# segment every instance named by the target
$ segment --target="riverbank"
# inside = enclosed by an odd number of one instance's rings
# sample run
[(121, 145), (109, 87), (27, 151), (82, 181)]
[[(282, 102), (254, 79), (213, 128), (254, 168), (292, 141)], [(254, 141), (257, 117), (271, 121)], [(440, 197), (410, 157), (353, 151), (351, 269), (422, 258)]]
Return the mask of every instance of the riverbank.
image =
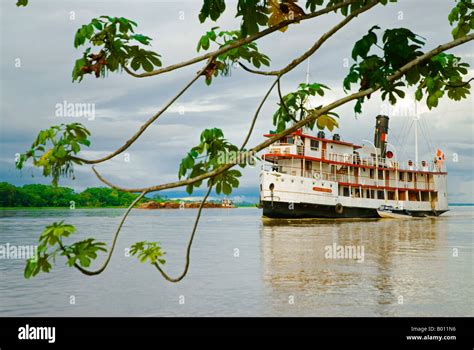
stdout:
[[(82, 209), (83, 210), (87, 209), (89, 210), (112, 209), (125, 209), (129, 206), (105, 206), (103, 207), (76, 207), (73, 209), (66, 207), (0, 207), (0, 211), (24, 210), (29, 211), (54, 210), (63, 210), (67, 209), (74, 210)], [(164, 207), (156, 208), (144, 208), (136, 207), (136, 209), (179, 209), (179, 202), (165, 202), (168, 203), (174, 203), (172, 204), (164, 205)], [(253, 208), (258, 209), (256, 204), (251, 205), (247, 204), (243, 205), (235, 204), (233, 208), (237, 209), (242, 208)], [(185, 208), (193, 209), (199, 207), (199, 202), (193, 202), (189, 203), (185, 202)], [(223, 207), (209, 206), (205, 206), (205, 208), (221, 208)], [(157, 202), (157, 204), (166, 203), (164, 202)]]

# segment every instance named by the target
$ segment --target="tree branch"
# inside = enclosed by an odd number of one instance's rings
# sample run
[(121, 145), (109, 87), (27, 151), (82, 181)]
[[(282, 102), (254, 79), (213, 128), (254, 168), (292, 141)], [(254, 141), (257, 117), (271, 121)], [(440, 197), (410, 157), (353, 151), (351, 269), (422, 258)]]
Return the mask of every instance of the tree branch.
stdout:
[[(282, 138), (315, 120), (321, 115), (326, 113), (346, 103), (368, 95), (380, 89), (380, 85), (372, 88), (366, 89), (339, 99), (321, 108), (315, 113), (313, 113), (308, 117), (296, 123), (292, 126), (277, 134), (254, 147), (249, 151), (257, 152), (269, 146)], [(220, 174), (236, 165), (235, 163), (232, 164), (226, 164), (210, 172), (188, 179), (149, 187), (132, 189), (128, 188), (122, 188), (115, 185), (106, 180), (93, 168), (97, 176), (102, 182), (111, 187), (126, 192), (151, 192), (184, 186), (213, 177)], [(395, 73), (387, 78), (389, 82), (400, 78), (408, 71), (422, 62), (427, 60), (440, 53), (447, 50), (461, 45), (474, 39), (474, 34), (468, 35), (438, 46), (434, 49), (420, 56), (406, 64)]]
[(150, 72), (139, 73), (135, 73), (126, 67), (124, 65), (124, 70), (129, 74), (137, 78), (141, 78), (153, 76), (165, 73), (194, 64), (199, 62), (222, 54), (246, 44), (250, 43), (289, 25), (306, 20), (310, 19), (338, 10), (338, 9), (356, 2), (357, 0), (346, 0), (336, 5), (308, 14), (283, 21), (274, 26), (268, 28), (262, 31), (242, 39), (236, 41), (226, 46), (212, 52), (207, 53), (189, 60), (158, 69)]
[[(109, 253), (104, 263), (98, 270), (92, 271), (86, 269), (74, 262), (74, 267), (78, 269), (82, 273), (86, 275), (91, 276), (97, 275), (103, 272), (106, 268), (112, 256), (116, 243), (118, 236), (125, 221), (130, 212), (135, 205), (142, 199), (146, 192), (142, 192), (129, 206), (123, 216), (116, 230), (112, 243)], [(61, 249), (69, 260), (71, 258), (61, 241), (59, 241), (59, 245)]]
[(277, 82), (279, 82), (279, 79), (276, 79), (270, 87), (264, 97), (261, 101), (258, 107), (252, 120), (252, 122), (246, 137), (244, 140), (240, 149), (242, 151), (245, 147), (249, 140), (254, 128), (254, 126), (261, 110), (263, 106), (274, 87)]
[[(177, 100), (199, 77), (206, 69), (213, 58), (232, 49), (243, 45), (258, 39), (284, 27), (290, 24), (313, 18), (331, 12), (355, 2), (357, 0), (349, 0), (334, 6), (290, 20), (284, 21), (261, 32), (235, 42), (220, 49), (181, 63), (177, 64), (151, 72), (143, 73), (139, 74), (132, 71), (127, 67), (123, 66), (124, 70), (129, 74), (138, 78), (160, 74), (180, 68), (208, 59), (206, 66), (198, 72), (196, 76), (174, 97), (159, 111), (154, 115), (144, 124), (140, 128), (126, 143), (115, 151), (104, 157), (94, 160), (90, 160), (79, 157), (72, 157), (72, 159), (83, 162), (85, 164), (97, 164), (110, 159), (123, 152), (133, 144), (147, 128)], [(365, 7), (360, 9), (349, 15), (339, 24), (342, 27), (359, 14), (373, 7), (379, 0)], [(286, 67), (284, 74), (297, 66), (301, 62), (292, 62), (293, 67)], [(316, 51), (322, 43), (332, 35), (329, 31), (326, 38), (310, 54), (309, 52), (308, 57)], [(283, 75), (281, 74), (269, 74), (262, 72), (265, 75)], [(250, 70), (239, 63), (246, 70)], [(337, 31), (336, 27), (331, 30)], [(302, 62), (305, 58), (301, 58)]]
[(206, 69), (209, 65), (210, 61), (209, 61), (204, 68), (197, 72), (191, 81), (180, 91), (163, 106), (161, 110), (160, 110), (150, 118), (149, 118), (131, 138), (125, 142), (125, 144), (113, 152), (106, 156), (95, 160), (90, 160), (78, 157), (72, 157), (72, 159), (82, 162), (86, 164), (98, 164), (110, 159), (123, 152), (133, 144), (147, 128), (165, 112), (168, 108), (194, 84)]
[(194, 238), (198, 225), (202, 211), (204, 205), (207, 199), (211, 192), (213, 185), (211, 183), (207, 192), (200, 204), (191, 235), (187, 246), (186, 255), (186, 259), (184, 271), (183, 270), (182, 274), (175, 278), (170, 277), (156, 262), (153, 264), (158, 270), (164, 278), (170, 282), (176, 283), (182, 280), (186, 275), (189, 269), (190, 261), (190, 254), (192, 245)]
[(281, 106), (282, 105), (286, 112), (289, 117), (295, 122), (297, 122), (296, 118), (291, 114), (282, 96), (280, 81), (281, 76), (278, 76), (277, 80), (278, 84), (278, 93), (280, 101)]
[(376, 0), (359, 9), (355, 11), (349, 15), (330, 30), (322, 35), (316, 43), (307, 51), (302, 55), (295, 59), (289, 64), (285, 67), (279, 70), (265, 72), (252, 69), (239, 62), (239, 65), (245, 70), (251, 73), (262, 75), (280, 76), (285, 74), (294, 68), (316, 52), (326, 41), (340, 29), (349, 23), (352, 19), (356, 17), (360, 14), (367, 11), (373, 7), (380, 2), (380, 0)]

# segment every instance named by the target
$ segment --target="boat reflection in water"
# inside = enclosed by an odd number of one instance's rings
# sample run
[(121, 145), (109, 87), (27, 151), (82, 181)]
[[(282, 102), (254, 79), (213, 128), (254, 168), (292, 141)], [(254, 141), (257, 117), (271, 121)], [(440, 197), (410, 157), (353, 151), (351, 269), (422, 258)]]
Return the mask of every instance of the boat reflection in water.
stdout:
[(450, 275), (450, 265), (456, 263), (447, 242), (448, 218), (421, 218), (409, 220), (360, 220), (340, 221), (332, 220), (288, 221), (263, 219), (261, 230), (262, 268), (264, 281), (275, 313), (282, 315), (317, 316), (388, 316), (443, 315), (440, 304), (444, 305), (449, 314), (456, 314), (457, 307), (463, 315), (462, 303), (449, 306), (451, 290), (456, 290), (456, 279)]

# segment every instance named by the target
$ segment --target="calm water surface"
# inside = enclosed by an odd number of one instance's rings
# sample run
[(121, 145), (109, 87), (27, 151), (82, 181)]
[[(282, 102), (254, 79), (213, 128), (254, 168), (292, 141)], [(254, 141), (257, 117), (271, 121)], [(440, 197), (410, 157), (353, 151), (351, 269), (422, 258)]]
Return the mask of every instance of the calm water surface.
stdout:
[[(183, 268), (186, 244), (196, 210), (191, 209), (181, 210), (133, 210), (120, 236), (111, 263), (105, 272), (98, 276), (88, 277), (66, 266), (63, 258), (59, 257), (51, 273), (28, 280), (23, 278), (24, 260), (0, 260), (0, 316), (7, 316), (474, 316), (473, 267), (473, 231), (474, 207), (452, 207), (450, 212), (441, 217), (406, 220), (378, 220), (274, 222), (262, 222), (260, 209), (208, 209), (204, 211), (193, 248), (190, 272), (182, 282), (174, 284), (165, 281), (151, 265), (139, 263), (135, 257), (126, 257), (125, 250), (136, 241), (147, 240), (160, 242), (167, 254), (165, 268), (170, 275), (179, 275)], [(45, 225), (62, 220), (77, 226), (76, 239), (94, 237), (109, 243), (123, 209), (93, 209), (55, 210), (12, 210), (0, 212), (0, 244), (23, 245), (35, 244)], [(326, 259), (326, 247), (334, 245), (364, 247), (364, 262), (352, 259)], [(70, 296), (75, 296), (75, 305), (70, 304)], [(101, 256), (95, 266), (103, 263)]]

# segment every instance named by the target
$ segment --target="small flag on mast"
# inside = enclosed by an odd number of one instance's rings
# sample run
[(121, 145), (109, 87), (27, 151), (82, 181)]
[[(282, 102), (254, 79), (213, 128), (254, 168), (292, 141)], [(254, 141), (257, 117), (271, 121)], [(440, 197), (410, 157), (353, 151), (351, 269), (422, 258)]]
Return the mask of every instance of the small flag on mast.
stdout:
[(438, 147), (437, 149), (436, 158), (437, 164), (440, 170), (441, 170), (443, 163), (445, 159), (445, 156)]

